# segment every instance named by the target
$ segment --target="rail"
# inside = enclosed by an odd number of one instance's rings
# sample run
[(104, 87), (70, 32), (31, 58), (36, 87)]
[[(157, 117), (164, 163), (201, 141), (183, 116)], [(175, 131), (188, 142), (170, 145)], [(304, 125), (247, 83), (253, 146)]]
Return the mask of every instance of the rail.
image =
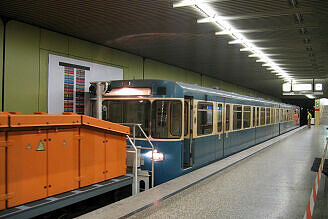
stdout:
[[(154, 172), (154, 161), (153, 157), (154, 155), (154, 146), (153, 144), (142, 128), (141, 125), (142, 124), (132, 123), (120, 123), (121, 125), (132, 126), (132, 132), (133, 142), (130, 137), (131, 136), (128, 136), (129, 142), (130, 140), (131, 145), (137, 149), (151, 150), (152, 152), (151, 163), (152, 161), (151, 174), (152, 172), (151, 179), (151, 184), (153, 188), (154, 186), (154, 177), (155, 173)], [(139, 147), (135, 145), (136, 133), (136, 128), (137, 126), (143, 135), (147, 140), (150, 146), (151, 147)], [(136, 162), (137, 160), (137, 150), (136, 152)], [(137, 162), (135, 163), (136, 165), (134, 166), (137, 166)]]

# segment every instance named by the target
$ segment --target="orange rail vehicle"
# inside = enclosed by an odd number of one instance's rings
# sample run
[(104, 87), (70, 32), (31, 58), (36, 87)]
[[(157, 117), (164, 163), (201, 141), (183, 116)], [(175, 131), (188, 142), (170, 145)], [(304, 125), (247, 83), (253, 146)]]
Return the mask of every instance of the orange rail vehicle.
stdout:
[(9, 208), (29, 202), (55, 195), (126, 174), (126, 135), (130, 132), (129, 127), (124, 126), (86, 116), (83, 116), (71, 113), (66, 113), (62, 115), (49, 115), (45, 113), (36, 113), (33, 115), (26, 115), (15, 113), (1, 113), (0, 118), (0, 156), (0, 209)]

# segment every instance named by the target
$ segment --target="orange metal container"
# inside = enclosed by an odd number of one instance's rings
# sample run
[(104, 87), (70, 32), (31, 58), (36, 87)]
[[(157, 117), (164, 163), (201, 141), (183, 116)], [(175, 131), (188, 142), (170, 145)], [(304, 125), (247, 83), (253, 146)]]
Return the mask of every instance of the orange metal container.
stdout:
[(129, 134), (130, 130), (128, 127), (105, 121), (86, 116), (82, 116), (82, 126), (80, 130), (81, 139), (80, 142), (80, 160), (81, 186), (84, 186), (100, 182), (104, 180), (114, 178), (126, 174), (126, 141), (125, 134)]
[(10, 127), (16, 127), (14, 128), (23, 127), (31, 127), (50, 126), (56, 126), (77, 125), (81, 125), (81, 116), (77, 115), (55, 115), (39, 114), (40, 113), (33, 115), (10, 115)]
[(79, 187), (79, 181), (78, 160), (79, 156), (78, 143), (78, 135), (79, 133), (78, 128), (66, 128), (68, 129), (49, 130), (48, 133), (48, 191), (48, 196), (50, 196), (61, 193), (76, 189)]
[(1, 112), (0, 115), (0, 128), (7, 128), (9, 124), (9, 120), (8, 117), (9, 113)]
[(2, 210), (6, 208), (6, 201), (8, 197), (6, 193), (6, 148), (7, 144), (6, 139), (6, 128), (8, 128), (8, 124), (9, 120), (8, 113), (5, 113), (1, 112), (0, 115), (0, 163), (0, 210)]
[(26, 131), (8, 132), (7, 170), (7, 187), (8, 193), (12, 195), (12, 198), (8, 199), (8, 207), (16, 206), (28, 202), (47, 197), (47, 135), (46, 131), (40, 131), (34, 130), (32, 131)]
[[(129, 133), (129, 127), (119, 125), (90, 117), (73, 114), (55, 115), (48, 115), (45, 113), (37, 113), (34, 115), (23, 115), (18, 113), (0, 114), (0, 128), (4, 128), (9, 126), (7, 138), (5, 132), (0, 132), (0, 142), (3, 142), (4, 148), (0, 143), (0, 209), (4, 209), (7, 200), (7, 207), (12, 207), (61, 193), (76, 189), (80, 186), (85, 186), (103, 181), (107, 179), (114, 178), (126, 174), (126, 142), (125, 135)], [(5, 165), (7, 161), (7, 179), (5, 179), (6, 173)], [(8, 117), (10, 122), (8, 125)]]
[(13, 194), (13, 198), (9, 199), (7, 207), (11, 207), (75, 189), (79, 187), (79, 138), (78, 140), (79, 130), (78, 126), (81, 126), (81, 116), (75, 115), (49, 115), (40, 113), (33, 115), (10, 115), (10, 127), (14, 128), (8, 134), (9, 147), (8, 150), (8, 192)]
[(105, 171), (105, 161), (106, 157), (105, 144), (105, 135), (102, 131), (93, 129), (85, 128), (80, 128), (80, 135), (81, 136), (80, 143), (80, 179), (81, 177), (80, 185), (81, 187), (100, 182), (106, 180)]
[(106, 179), (109, 179), (124, 175), (126, 174), (126, 138), (125, 136), (110, 134), (106, 134)]
[(6, 178), (5, 180), (6, 174), (6, 155), (5, 157), (6, 145), (5, 133), (4, 131), (0, 131), (0, 210), (2, 210), (6, 208)]
[(124, 135), (130, 134), (130, 128), (126, 126), (121, 125), (114, 123), (102, 120), (97, 119), (92, 117), (82, 115), (82, 125), (98, 128), (105, 130), (112, 131), (117, 133), (126, 134)]

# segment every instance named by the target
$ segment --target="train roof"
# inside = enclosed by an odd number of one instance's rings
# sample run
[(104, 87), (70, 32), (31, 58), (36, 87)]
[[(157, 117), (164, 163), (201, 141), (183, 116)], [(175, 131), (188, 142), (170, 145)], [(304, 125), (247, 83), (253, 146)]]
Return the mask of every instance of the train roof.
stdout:
[[(236, 99), (246, 101), (257, 102), (265, 104), (271, 104), (275, 105), (279, 104), (280, 106), (288, 108), (295, 107), (297, 106), (293, 105), (287, 104), (280, 102), (273, 101), (262, 99), (264, 98), (252, 97), (248, 96), (226, 91), (210, 88), (203, 87), (195, 84), (190, 84), (182, 82), (178, 82), (165, 80), (151, 79), (144, 80), (124, 80), (112, 81), (108, 81), (108, 83), (111, 83), (113, 87), (122, 87), (125, 83), (133, 87), (154, 87), (156, 83), (159, 86), (176, 87), (175, 91), (180, 90), (184, 93), (187, 91), (194, 94), (202, 94), (212, 96), (217, 96), (232, 99)], [(95, 83), (97, 82), (92, 82)]]
[(250, 101), (266, 103), (271, 104), (278, 104), (285, 107), (296, 107), (293, 105), (287, 104), (280, 102), (273, 101), (262, 99), (264, 98), (252, 97), (248, 96), (226, 91), (203, 87), (195, 84), (189, 84), (182, 82), (173, 82), (176, 83), (184, 89), (193, 90), (191, 91), (198, 92), (209, 93), (209, 94), (221, 96), (228, 98), (245, 100), (246, 101)]

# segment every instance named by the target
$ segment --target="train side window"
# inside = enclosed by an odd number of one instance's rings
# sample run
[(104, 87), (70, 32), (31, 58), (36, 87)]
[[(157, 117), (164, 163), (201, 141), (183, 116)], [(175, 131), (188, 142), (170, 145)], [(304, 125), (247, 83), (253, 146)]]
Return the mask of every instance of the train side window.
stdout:
[(280, 122), (283, 122), (283, 111), (285, 110), (281, 109), (280, 110)]
[(253, 118), (252, 122), (252, 126), (255, 127), (256, 127), (256, 107), (252, 107), (252, 120)]
[(230, 104), (227, 104), (225, 108), (225, 131), (230, 131)]
[(218, 104), (217, 110), (218, 110), (217, 126), (217, 132), (221, 132), (222, 131), (223, 117), (223, 106), (222, 104)]
[(243, 128), (249, 128), (251, 124), (251, 107), (249, 106), (243, 106)]
[(202, 135), (211, 134), (213, 131), (213, 104), (211, 103), (198, 103), (197, 110), (197, 133), (198, 135)]
[(189, 105), (187, 101), (185, 101), (184, 104), (184, 136), (187, 136), (188, 135), (189, 123)]
[(287, 118), (288, 110), (285, 109), (284, 112), (284, 121), (287, 121)]
[(270, 124), (270, 108), (266, 108), (266, 124)]
[(256, 126), (260, 126), (260, 107), (257, 107), (256, 114), (257, 112), (256, 119)]
[(275, 109), (276, 113), (275, 118), (275, 123), (279, 123), (279, 109)]
[(182, 105), (180, 101), (164, 100), (155, 100), (152, 104), (152, 121), (151, 134), (153, 138), (161, 138), (165, 139), (172, 138), (180, 138), (182, 133)]
[(237, 130), (241, 129), (242, 125), (242, 106), (240, 105), (234, 105), (233, 108), (233, 130)]
[(265, 108), (263, 107), (261, 107), (260, 118), (260, 123), (261, 127), (263, 125), (265, 125)]
[(274, 124), (275, 123), (274, 118), (275, 120), (275, 112), (274, 108), (271, 108), (271, 124)]

